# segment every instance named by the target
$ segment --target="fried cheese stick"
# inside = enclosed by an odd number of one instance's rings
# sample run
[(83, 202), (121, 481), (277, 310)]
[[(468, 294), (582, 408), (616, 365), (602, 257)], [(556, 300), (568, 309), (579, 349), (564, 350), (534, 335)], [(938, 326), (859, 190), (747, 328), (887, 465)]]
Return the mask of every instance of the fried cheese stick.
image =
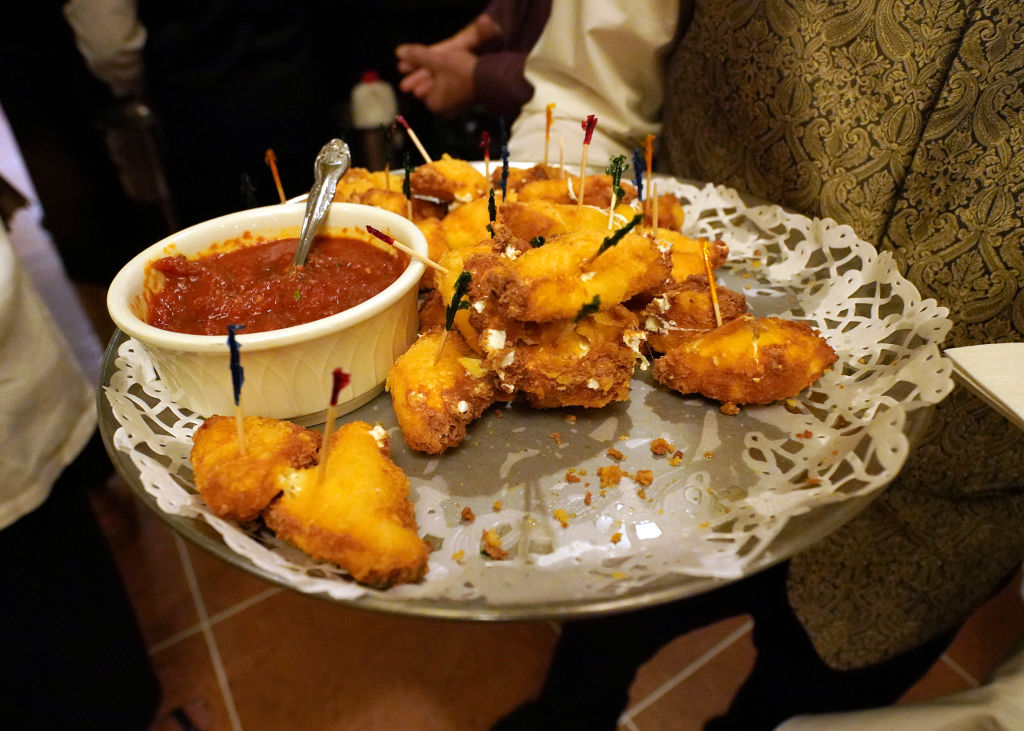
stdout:
[(706, 333), (695, 334), (687, 341), (670, 350), (655, 362), (653, 372), (655, 379), (665, 385), (684, 394), (696, 393), (721, 402), (723, 413), (737, 413), (740, 404), (766, 404), (794, 396), (813, 383), (837, 361), (837, 355), (825, 340), (806, 323), (772, 318), (755, 319), (744, 315)]
[(256, 416), (245, 417), (243, 422), (247, 448), (244, 453), (239, 450), (234, 417), (215, 415), (209, 418), (196, 430), (190, 459), (193, 467), (194, 481), (200, 495), (216, 516), (245, 523), (257, 518), (280, 491), (279, 478), (284, 471), (305, 468), (316, 463), (321, 438), (318, 432), (302, 428), (290, 422)]
[[(494, 373), (485, 367), (480, 356), (474, 353), (457, 330), (448, 331), (446, 338), (443, 330), (434, 330), (420, 336), (394, 364), (388, 374), (386, 389), (390, 392), (393, 408), (404, 438), (411, 449), (430, 454), (438, 454), (461, 443), (466, 435), (468, 425), (496, 400), (509, 397), (500, 388)], [(443, 338), (444, 346), (439, 353)]]
[(407, 476), (390, 458), (387, 433), (360, 420), (341, 425), (334, 433), (323, 480), (318, 482), (316, 469), (289, 470), (278, 479), (283, 492), (264, 513), (264, 521), (281, 538), (293, 544), (315, 558), (334, 562), (349, 572), (356, 581), (373, 586), (389, 586), (395, 583), (419, 581), (426, 572), (429, 546), (418, 534)]

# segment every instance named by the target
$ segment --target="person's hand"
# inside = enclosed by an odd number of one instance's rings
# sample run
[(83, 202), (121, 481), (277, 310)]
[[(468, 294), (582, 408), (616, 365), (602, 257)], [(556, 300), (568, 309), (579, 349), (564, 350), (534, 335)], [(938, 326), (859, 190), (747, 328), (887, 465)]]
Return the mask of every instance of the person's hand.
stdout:
[(472, 102), (474, 91), (473, 77), (477, 59), (474, 50), (486, 41), (501, 33), (500, 29), (490, 16), (482, 14), (471, 23), (451, 37), (429, 46), (418, 44), (405, 44), (397, 47), (398, 69), (404, 75), (399, 84), (400, 90), (411, 93), (422, 101), (434, 113), (444, 115), (456, 113)]
[(412, 44), (400, 46), (395, 50), (400, 60), (399, 69), (404, 67), (413, 69), (398, 83), (400, 90), (411, 93), (423, 102), (434, 114), (445, 115), (454, 114), (469, 105), (474, 95), (474, 74), (477, 58), (471, 51), (452, 46), (442, 47), (444, 43), (431, 46)]

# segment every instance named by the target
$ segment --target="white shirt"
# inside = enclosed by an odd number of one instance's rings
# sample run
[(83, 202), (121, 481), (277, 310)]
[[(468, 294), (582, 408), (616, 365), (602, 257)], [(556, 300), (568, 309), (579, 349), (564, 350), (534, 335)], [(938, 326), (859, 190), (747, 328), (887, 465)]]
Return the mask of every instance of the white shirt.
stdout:
[(96, 417), (92, 388), (83, 375), (70, 347), (52, 320), (47, 308), (15, 255), (5, 230), (0, 226), (0, 412), (0, 530), (42, 504), (61, 471), (76, 457), (93, 433)]
[(30, 178), (2, 109), (0, 109), (0, 174), (32, 202), (14, 216), (10, 233), (0, 221), (0, 530), (36, 508), (48, 497), (50, 488), (63, 469), (77, 456), (95, 430), (96, 414), (92, 382), (98, 378), (102, 348), (65, 273), (53, 242), (40, 223), (41, 213)]
[(680, 8), (680, 0), (603, 0), (599, 2), (560, 0), (554, 2), (545, 28), (526, 61), (525, 73), (535, 92), (513, 125), (509, 142), (509, 157), (517, 161), (542, 161), (545, 153), (546, 106), (555, 103), (547, 161), (555, 165), (559, 159), (559, 139), (564, 141), (564, 163), (581, 163), (584, 119), (592, 113), (599, 118), (587, 156), (587, 164), (604, 168), (612, 155), (625, 154), (628, 160), (634, 148), (643, 148), (646, 134), (659, 134), (663, 92), (663, 68), (675, 34)]

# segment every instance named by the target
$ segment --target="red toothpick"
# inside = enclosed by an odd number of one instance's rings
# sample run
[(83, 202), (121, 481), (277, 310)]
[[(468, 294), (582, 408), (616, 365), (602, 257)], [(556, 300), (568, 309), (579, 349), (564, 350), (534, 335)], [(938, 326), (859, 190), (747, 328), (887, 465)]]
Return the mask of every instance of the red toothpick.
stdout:
[(403, 127), (426, 162), (431, 164), (432, 160), (428, 154), (416, 134), (409, 125), (403, 115), (396, 115), (396, 119)]
[(340, 368), (335, 368), (332, 373), (332, 389), (326, 418), (317, 476), (317, 485), (321, 484), (326, 471), (326, 465), (329, 457), (336, 416), (336, 410), (339, 392), (345, 388), (350, 382), (350, 376)]
[(709, 283), (709, 289), (715, 317), (717, 326), (719, 327), (723, 324), (717, 294), (716, 284), (711, 265), (709, 251), (709, 246), (707, 240), (703, 238), (702, 243), (702, 251), (704, 263)]
[(490, 147), (491, 135), (486, 131), (481, 131), (481, 137), (480, 146), (483, 152), (483, 157), (485, 164), (485, 177), (490, 181), (490, 174), (489, 170), (490, 160)]
[(366, 225), (366, 230), (371, 234), (382, 241), (402, 251), (413, 258), (443, 273), (447, 274), (448, 269), (440, 265), (425, 257), (406, 245), (396, 240), (391, 236), (380, 231), (369, 225)]
[(549, 158), (548, 154), (551, 128), (553, 123), (553, 112), (555, 108), (555, 103), (550, 103), (546, 105), (546, 117), (545, 138), (544, 155), (543, 162), (545, 169), (548, 167), (548, 162)]
[(591, 143), (592, 136), (597, 123), (597, 117), (592, 114), (587, 116), (581, 125), (585, 133), (583, 143), (581, 158), (580, 187), (579, 185), (578, 207), (582, 206), (584, 195), (586, 168), (586, 162), (588, 150)]

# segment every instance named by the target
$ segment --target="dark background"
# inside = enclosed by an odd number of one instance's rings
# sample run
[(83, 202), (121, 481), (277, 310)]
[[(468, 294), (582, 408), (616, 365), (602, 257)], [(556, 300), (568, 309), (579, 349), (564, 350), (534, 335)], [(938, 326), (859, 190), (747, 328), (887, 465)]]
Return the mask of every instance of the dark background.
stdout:
[[(312, 185), (314, 156), (324, 142), (337, 135), (351, 145), (355, 165), (365, 164), (359, 136), (350, 128), (348, 102), (351, 90), (365, 70), (374, 70), (398, 89), (394, 47), (403, 42), (431, 43), (447, 37), (468, 23), (486, 4), (478, 0), (376, 0), (372, 3), (204, 0), (140, 0), (140, 15), (150, 34), (146, 45), (147, 90), (132, 104), (117, 100), (87, 69), (56, 1), (16, 4), (7, 9), (0, 36), (0, 100), (39, 194), (48, 227), (72, 280), (106, 285), (123, 264), (140, 250), (179, 227), (248, 206), (277, 203), (278, 194), (264, 157), (267, 147), (275, 150), (286, 196), (302, 195)], [(497, 140), (499, 121), (475, 110), (451, 119), (436, 118), (415, 98), (398, 92), (399, 109), (434, 158), (442, 153), (477, 160), (480, 131), (487, 128)], [(415, 165), (422, 160), (404, 135), (397, 135), (391, 166), (400, 169), (406, 150)], [(169, 187), (165, 195), (148, 183), (155, 169), (163, 172)], [(115, 161), (110, 145), (127, 152)], [(139, 101), (153, 116), (139, 117)], [(156, 144), (157, 157), (150, 156), (149, 139)], [(243, 174), (252, 188), (243, 192)]]

